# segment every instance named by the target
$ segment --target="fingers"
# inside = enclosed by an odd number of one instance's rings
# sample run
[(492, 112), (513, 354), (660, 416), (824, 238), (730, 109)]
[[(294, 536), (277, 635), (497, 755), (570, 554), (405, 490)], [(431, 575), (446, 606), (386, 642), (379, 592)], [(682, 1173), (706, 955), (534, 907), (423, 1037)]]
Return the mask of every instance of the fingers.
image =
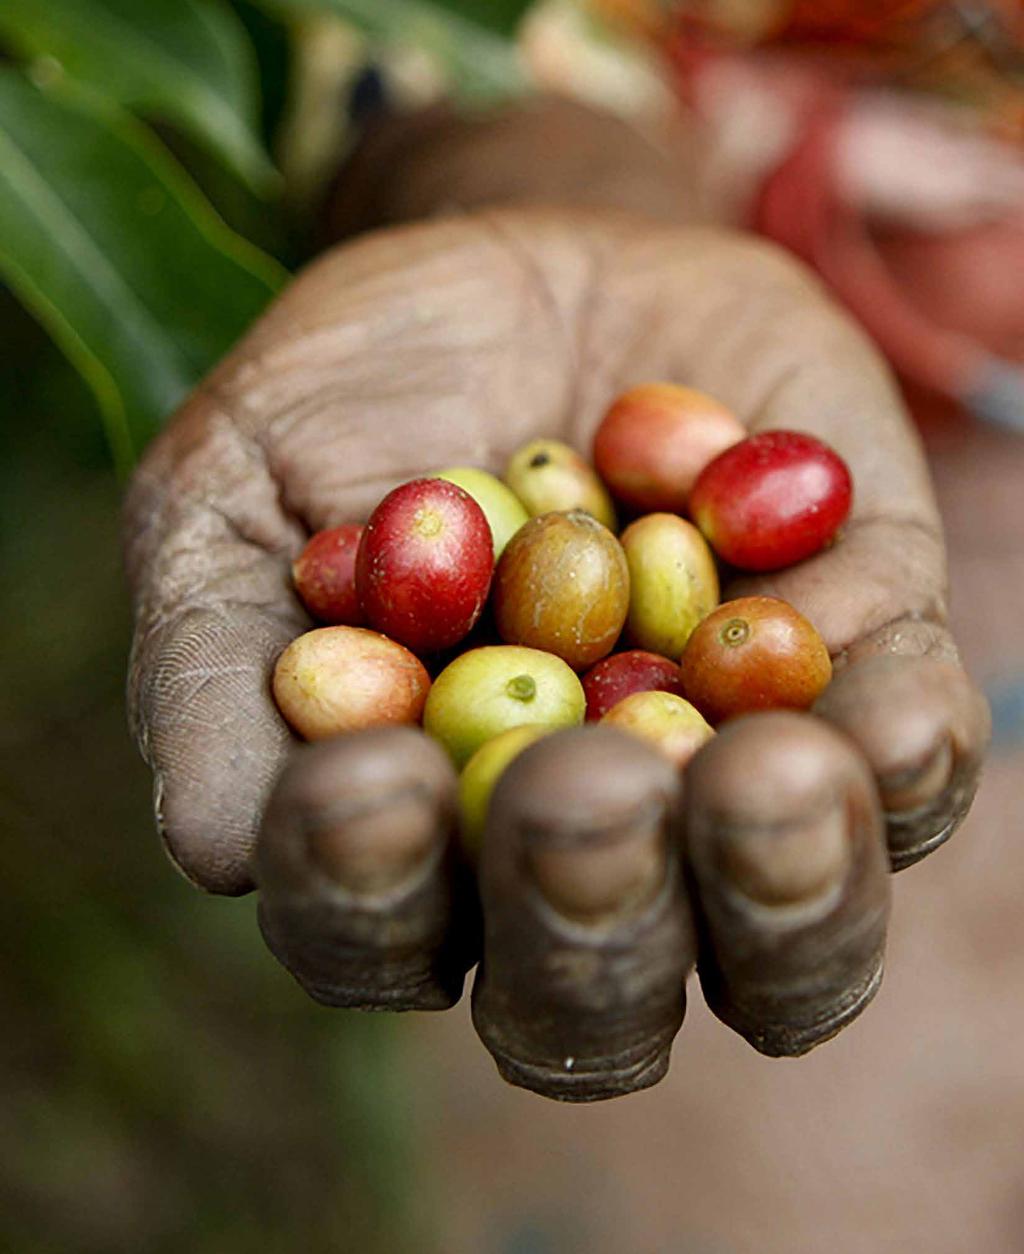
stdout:
[(815, 711), (846, 733), (858, 745), (875, 775), (885, 813), (890, 859), (894, 870), (917, 861), (949, 838), (965, 817), (977, 788), (981, 762), (991, 731), (987, 703), (957, 664), (940, 659), (883, 654), (854, 661), (841, 671), (817, 704)]
[(477, 944), (476, 912), (466, 870), (458, 863), (451, 839), (455, 824), (456, 778), (443, 749), (412, 728), (386, 728), (301, 747), (294, 752), (271, 797), (257, 845), (256, 868), (261, 891), (260, 923), (267, 945), (311, 996), (331, 1006), (400, 1010), (448, 1008), (461, 996), (465, 972), (475, 959)]
[(484, 959), (473, 991), (473, 1022), (508, 1081), (562, 1101), (593, 1101), (634, 1091), (656, 1083), (667, 1070), (671, 1045), (685, 1012), (685, 979), (694, 959), (693, 933), (679, 867), (680, 785), (676, 770), (643, 743), (606, 728), (591, 726), (550, 736), (524, 752), (504, 774), (495, 792), (482, 855), (480, 887), (485, 922)]
[(705, 998), (715, 1014), (766, 1055), (799, 1055), (835, 1034), (864, 1008), (879, 986), (890, 890), (881, 816), (870, 773), (852, 745), (824, 723), (800, 714), (764, 713), (727, 723), (687, 769), (687, 855), (696, 890), (701, 941), (698, 969)]

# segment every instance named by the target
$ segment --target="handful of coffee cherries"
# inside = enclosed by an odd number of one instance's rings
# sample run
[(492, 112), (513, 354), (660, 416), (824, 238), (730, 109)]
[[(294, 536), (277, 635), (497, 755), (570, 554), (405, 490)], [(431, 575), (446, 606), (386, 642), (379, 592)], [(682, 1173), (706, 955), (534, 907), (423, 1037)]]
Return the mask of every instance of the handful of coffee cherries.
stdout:
[(535, 740), (560, 728), (598, 719), (651, 742), (681, 769), (722, 721), (751, 710), (809, 708), (832, 678), (829, 652), (813, 625), (786, 601), (751, 595), (719, 604), (720, 570), (771, 572), (798, 563), (835, 542), (853, 501), (850, 471), (834, 450), (807, 434), (777, 429), (750, 436), (730, 410), (703, 393), (665, 382), (635, 386), (613, 402), (593, 437), (593, 466), (558, 439), (536, 439), (512, 455), (502, 480), (480, 468), (456, 467), (400, 485), (382, 499), (364, 525), (349, 523), (314, 534), (293, 566), (294, 587), (312, 617), (325, 625), (301, 635), (284, 650), (274, 670), (273, 691), (279, 710), (295, 732), (309, 741), (386, 724), (419, 723), (443, 744), (460, 772), (461, 832), (469, 856), (478, 854), (492, 789), (513, 758)]

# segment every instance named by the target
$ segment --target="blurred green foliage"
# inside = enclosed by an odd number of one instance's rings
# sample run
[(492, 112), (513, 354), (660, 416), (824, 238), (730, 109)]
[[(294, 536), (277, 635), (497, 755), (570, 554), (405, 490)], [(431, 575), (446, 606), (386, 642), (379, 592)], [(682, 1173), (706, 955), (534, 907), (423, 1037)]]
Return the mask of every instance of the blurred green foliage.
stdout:
[(289, 45), (294, 24), (331, 16), (364, 33), (368, 61), (377, 48), (412, 43), (448, 75), (454, 94), (485, 101), (519, 89), (524, 81), (511, 37), (530, 0), (236, 0), (5, 0), (0, 7), (0, 48), (12, 62), (0, 71), (0, 276), (46, 329), (89, 384), (102, 415), (115, 461), (123, 471), (166, 416), (249, 324), (286, 277), (280, 264), (298, 260), (294, 241), (310, 234), (281, 212), (289, 191), (271, 158), (275, 128), (291, 91)]
[(205, 143), (257, 191), (270, 191), (276, 174), (257, 132), (258, 94), (255, 59), (240, 21), (225, 0), (113, 0), (49, 0), (42, 6), (35, 0), (5, 0), (0, 12), (0, 28), (14, 49), (29, 58), (49, 57), (68, 77), (129, 108), (176, 123)]
[(49, 329), (97, 393), (117, 462), (126, 467), (152, 433), (155, 418), (174, 409), (213, 361), (223, 354), (284, 280), (284, 271), (225, 228), (193, 183), (144, 128), (98, 96), (66, 85), (44, 92), (12, 68), (0, 71), (0, 233), (10, 285)]

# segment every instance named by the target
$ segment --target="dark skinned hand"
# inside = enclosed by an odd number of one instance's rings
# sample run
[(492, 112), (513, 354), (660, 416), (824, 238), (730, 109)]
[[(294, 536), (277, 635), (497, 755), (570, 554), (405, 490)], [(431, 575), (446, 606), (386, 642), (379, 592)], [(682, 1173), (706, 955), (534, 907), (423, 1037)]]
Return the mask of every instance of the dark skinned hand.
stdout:
[[(508, 119), (422, 126), (410, 151), (392, 152), (369, 199), (377, 223), (426, 212), (440, 200), (459, 213), (373, 233), (329, 252), (303, 273), (181, 410), (141, 463), (126, 503), (127, 557), (138, 617), (129, 688), (133, 725), (154, 777), (157, 823), (172, 859), (198, 887), (234, 895), (259, 885), (261, 926), (269, 946), (316, 999), (338, 1006), (433, 1010), (454, 1004), (475, 961), (474, 1023), (505, 1078), (555, 1098), (592, 1101), (656, 1083), (684, 1014), (686, 976), (698, 957), (701, 986), (714, 1013), (766, 1054), (799, 1054), (832, 1035), (865, 1006), (880, 981), (891, 868), (906, 866), (945, 840), (968, 810), (988, 729), (985, 705), (960, 668), (946, 625), (944, 543), (920, 448), (880, 358), (809, 277), (776, 251), (740, 235), (668, 221), (684, 204), (658, 154), (614, 122), (540, 105)], [(474, 464), (500, 472), (509, 453), (532, 436), (560, 435), (584, 452), (611, 397), (646, 380), (678, 380), (718, 396), (753, 430), (792, 426), (821, 436), (846, 458), (856, 482), (855, 510), (838, 545), (791, 570), (736, 582), (724, 595), (763, 591), (787, 598), (819, 627), (835, 660), (835, 679), (812, 714), (761, 714), (727, 724), (681, 777), (646, 745), (599, 726), (561, 732), (526, 750), (503, 777), (494, 797), (477, 888), (453, 845), (455, 775), (442, 750), (413, 728), (385, 729), (299, 746), (272, 705), (268, 679), (281, 648), (311, 625), (289, 586), (289, 566), (310, 531), (364, 517), (393, 485), (450, 464)], [(547, 168), (590, 203), (572, 208), (512, 203), (543, 199)], [(534, 135), (562, 146), (563, 159), (521, 160)], [(619, 211), (648, 202), (651, 217)]]

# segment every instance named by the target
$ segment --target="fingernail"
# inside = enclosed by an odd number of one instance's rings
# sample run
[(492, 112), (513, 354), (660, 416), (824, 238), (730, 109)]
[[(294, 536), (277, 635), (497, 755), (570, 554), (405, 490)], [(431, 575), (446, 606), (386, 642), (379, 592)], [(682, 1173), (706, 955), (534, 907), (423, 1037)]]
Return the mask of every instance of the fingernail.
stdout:
[(606, 826), (562, 832), (549, 828), (523, 827), (522, 836), (525, 867), (542, 896), (560, 914), (579, 923), (597, 923), (630, 916), (651, 901), (664, 882), (667, 866), (666, 816), (664, 803), (655, 798), (632, 814), (609, 822)]
[(726, 880), (749, 899), (766, 906), (796, 905), (821, 898), (845, 877), (851, 858), (849, 831), (850, 821), (845, 807), (831, 800), (801, 817), (765, 825), (756, 824), (724, 825), (720, 828), (719, 865)]
[(322, 811), (305, 821), (307, 844), (311, 860), (325, 876), (350, 892), (360, 895), (376, 895), (392, 891), (414, 877), (437, 845), (440, 820), (436, 801), (426, 790), (411, 789), (387, 797), (384, 801), (351, 799)]
[(904, 770), (888, 774), (878, 781), (885, 810), (891, 814), (901, 814), (929, 804), (945, 789), (951, 779), (954, 763), (952, 747), (949, 740), (945, 738), (924, 761)]

